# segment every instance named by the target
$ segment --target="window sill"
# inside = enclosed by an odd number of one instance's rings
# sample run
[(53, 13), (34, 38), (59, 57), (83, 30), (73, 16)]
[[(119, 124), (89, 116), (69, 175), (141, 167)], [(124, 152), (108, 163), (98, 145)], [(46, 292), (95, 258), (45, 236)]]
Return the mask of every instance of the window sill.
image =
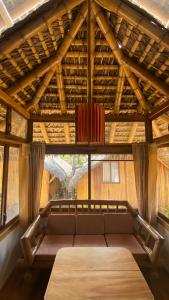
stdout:
[(4, 239), (7, 235), (11, 233), (19, 223), (19, 216), (17, 216), (14, 218), (3, 227), (0, 229), (0, 241)]
[(158, 212), (157, 222), (161, 225), (166, 229), (169, 230), (169, 218), (164, 215), (165, 214), (159, 213)]

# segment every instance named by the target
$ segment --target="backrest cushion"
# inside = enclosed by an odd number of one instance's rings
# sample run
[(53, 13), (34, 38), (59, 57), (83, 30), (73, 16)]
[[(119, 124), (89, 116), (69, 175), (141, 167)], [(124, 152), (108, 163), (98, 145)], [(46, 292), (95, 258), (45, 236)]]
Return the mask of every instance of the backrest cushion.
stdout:
[(129, 213), (107, 213), (109, 214), (104, 214), (105, 226), (105, 232), (106, 234), (121, 233), (129, 233), (127, 234), (133, 233), (133, 218), (131, 214)]
[(78, 214), (76, 217), (76, 234), (81, 235), (86, 234), (104, 234), (104, 215), (102, 214)]
[(74, 235), (75, 233), (75, 215), (61, 214), (59, 215), (49, 215), (48, 218), (47, 230), (47, 234), (67, 235)]

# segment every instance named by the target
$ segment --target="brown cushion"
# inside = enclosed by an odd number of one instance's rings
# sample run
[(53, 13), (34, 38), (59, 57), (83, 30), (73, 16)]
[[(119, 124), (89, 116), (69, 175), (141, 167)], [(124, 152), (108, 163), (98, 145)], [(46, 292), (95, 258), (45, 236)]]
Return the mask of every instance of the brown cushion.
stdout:
[(107, 234), (109, 234), (114, 233), (112, 234), (119, 233), (129, 233), (127, 234), (133, 233), (133, 218), (131, 214), (129, 213), (110, 213), (108, 214), (104, 214), (105, 226), (105, 233)]
[(81, 235), (85, 234), (83, 235), (94, 234), (92, 235), (99, 234), (104, 234), (104, 216), (101, 214), (80, 214), (76, 216), (76, 234)]
[(66, 235), (74, 235), (75, 233), (75, 215), (61, 214), (59, 215), (49, 215), (48, 220), (47, 229), (46, 233), (49, 234)]
[(105, 235), (76, 235), (74, 241), (74, 246), (77, 247), (105, 247), (107, 246), (106, 243), (104, 236)]
[(107, 243), (108, 247), (123, 247), (129, 250), (133, 254), (145, 254), (145, 252), (143, 248), (141, 246), (137, 240), (134, 235), (130, 234), (106, 234), (105, 236)]
[(63, 235), (65, 236), (57, 235), (45, 235), (36, 253), (35, 258), (37, 260), (49, 260), (55, 257), (56, 254), (58, 250), (65, 247), (69, 247), (73, 246), (73, 242), (74, 236), (72, 235)]

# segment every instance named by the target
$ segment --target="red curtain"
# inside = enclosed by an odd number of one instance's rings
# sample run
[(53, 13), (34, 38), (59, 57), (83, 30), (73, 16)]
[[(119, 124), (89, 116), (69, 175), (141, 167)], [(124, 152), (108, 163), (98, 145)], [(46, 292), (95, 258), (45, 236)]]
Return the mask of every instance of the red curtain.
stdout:
[(85, 104), (78, 105), (76, 108), (76, 142), (79, 143), (89, 143), (87, 142), (94, 143), (104, 144), (105, 127), (104, 112), (104, 108), (103, 104), (90, 104), (85, 103)]

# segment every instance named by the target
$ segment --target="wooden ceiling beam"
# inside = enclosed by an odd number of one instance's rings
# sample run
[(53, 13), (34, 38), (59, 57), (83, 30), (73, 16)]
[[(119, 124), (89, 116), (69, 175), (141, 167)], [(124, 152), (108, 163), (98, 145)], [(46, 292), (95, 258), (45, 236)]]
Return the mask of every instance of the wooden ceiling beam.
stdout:
[(66, 54), (70, 46), (72, 41), (75, 37), (79, 29), (83, 23), (86, 17), (87, 13), (87, 6), (86, 1), (81, 7), (79, 12), (72, 26), (65, 37), (62, 43), (58, 49), (56, 55), (46, 60), (46, 62), (42, 63), (26, 75), (14, 83), (11, 88), (7, 89), (8, 94), (10, 95), (14, 95), (18, 90), (22, 90), (23, 89), (31, 83), (32, 81), (37, 80), (52, 68), (56, 66), (63, 58)]
[(119, 72), (119, 76), (117, 88), (115, 101), (114, 108), (114, 112), (117, 113), (120, 111), (120, 107), (122, 96), (123, 90), (125, 79), (125, 77), (122, 66), (120, 66)]
[(149, 119), (153, 120), (159, 117), (163, 114), (167, 112), (169, 112), (169, 100), (163, 103), (163, 104), (158, 106), (153, 109), (152, 110), (150, 114), (148, 115)]
[(24, 24), (20, 30), (12, 34), (9, 39), (4, 40), (4, 42), (1, 42), (0, 49), (0, 53), (6, 55), (16, 48), (18, 48), (26, 39), (30, 39), (31, 38), (39, 32), (44, 31), (42, 30), (46, 29), (46, 24), (48, 23), (52, 23), (57, 19), (67, 13), (75, 7), (83, 2), (85, 0), (71, 0), (73, 1), (67, 0), (62, 0), (59, 5), (55, 6), (57, 7), (52, 7), (49, 11), (43, 14), (42, 14), (32, 21), (28, 23), (28, 21), (25, 25)]
[(114, 141), (115, 134), (117, 125), (117, 123), (112, 123), (110, 128), (109, 143), (113, 143)]
[(136, 122), (132, 124), (130, 132), (128, 138), (128, 143), (132, 143), (134, 139), (138, 126), (138, 123)]
[[(61, 113), (61, 114), (65, 114), (67, 113), (66, 106), (66, 99), (64, 89), (63, 78), (62, 71), (62, 67), (60, 62), (56, 67), (56, 75), (58, 91), (60, 101)], [(64, 123), (64, 127), (65, 139), (67, 144), (70, 144), (70, 130), (69, 125), (68, 123)]]
[(27, 119), (29, 119), (30, 115), (29, 112), (25, 111), (27, 110), (19, 104), (14, 101), (12, 97), (11, 97), (4, 91), (0, 89), (0, 98), (3, 103), (10, 107), (23, 116)]
[(136, 63), (133, 59), (126, 56), (124, 56), (124, 60), (127, 65), (133, 73), (135, 73), (136, 76), (140, 77), (145, 81), (147, 82), (148, 81), (150, 82), (152, 86), (160, 92), (168, 97), (169, 93), (169, 86), (166, 84), (161, 80), (155, 76), (148, 70), (147, 70), (140, 65), (141, 64)]
[(39, 125), (40, 129), (44, 139), (45, 143), (50, 143), (50, 142), (47, 131), (45, 125), (45, 124), (40, 122)]
[[(31, 116), (31, 120), (34, 122), (57, 122), (61, 123), (64, 122), (68, 123), (75, 122), (75, 115), (74, 113), (70, 114), (71, 113), (68, 113), (64, 114), (58, 114), (44, 115), (32, 114)], [(146, 118), (146, 116), (142, 114), (125, 114), (106, 113), (105, 116), (105, 122), (145, 122)]]
[(27, 110), (30, 111), (30, 110), (38, 105), (43, 95), (51, 80), (55, 72), (55, 71), (54, 67), (53, 69), (49, 70), (46, 74), (40, 86), (37, 91), (35, 96), (31, 103), (27, 106)]
[(149, 110), (149, 107), (140, 88), (134, 75), (130, 70), (128, 66), (124, 63), (125, 58), (113, 34), (111, 26), (110, 26), (106, 17), (102, 11), (101, 7), (94, 2), (93, 1), (92, 6), (93, 10), (96, 17), (97, 22), (106, 39), (110, 46), (118, 62), (123, 68), (123, 69), (128, 81), (129, 81), (130, 85), (134, 92), (141, 106), (144, 110)]
[(104, 8), (111, 12), (116, 13), (123, 18), (132, 25), (138, 29), (142, 32), (146, 34), (151, 38), (155, 40), (157, 43), (162, 45), (167, 49), (169, 50), (169, 35), (168, 31), (157, 25), (159, 24), (153, 24), (148, 17), (144, 14), (140, 12), (133, 7), (133, 8), (128, 4), (125, 2), (121, 0), (111, 1), (113, 0), (96, 0), (96, 2)]

